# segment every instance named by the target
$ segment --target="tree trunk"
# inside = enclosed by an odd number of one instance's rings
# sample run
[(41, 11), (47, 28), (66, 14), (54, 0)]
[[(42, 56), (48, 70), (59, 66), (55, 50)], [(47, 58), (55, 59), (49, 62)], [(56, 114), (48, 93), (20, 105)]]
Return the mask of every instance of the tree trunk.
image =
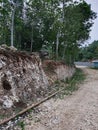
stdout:
[(58, 53), (59, 41), (59, 33), (57, 33), (57, 35), (56, 39), (57, 37), (56, 42), (56, 61), (58, 58)]
[[(64, 45), (63, 55), (62, 60), (66, 59), (65, 58), (65, 56), (66, 46)], [(65, 45), (65, 42), (64, 43)]]
[[(64, 30), (65, 30), (65, 8), (64, 10), (65, 6), (65, 0), (63, 0), (63, 20)], [(66, 48), (65, 41), (63, 41), (64, 47), (62, 59), (64, 60), (65, 56), (65, 52)], [(64, 36), (65, 37), (65, 31), (64, 32), (63, 30)], [(64, 38), (64, 39), (65, 39), (65, 38)]]
[(15, 7), (12, 11), (11, 22), (11, 46), (14, 46), (14, 23), (15, 11)]
[(32, 25), (31, 36), (31, 48), (30, 49), (32, 53), (33, 41), (33, 23)]

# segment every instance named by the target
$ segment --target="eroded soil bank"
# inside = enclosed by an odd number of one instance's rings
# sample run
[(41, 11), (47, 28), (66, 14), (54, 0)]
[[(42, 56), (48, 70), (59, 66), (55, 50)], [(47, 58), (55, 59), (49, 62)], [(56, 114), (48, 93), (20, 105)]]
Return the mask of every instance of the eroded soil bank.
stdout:
[(75, 68), (66, 66), (65, 64), (60, 62), (56, 62), (49, 60), (45, 61), (42, 63), (38, 53), (34, 53), (28, 54), (25, 52), (20, 52), (12, 48), (5, 46), (1, 46), (0, 49), (0, 117), (1, 119), (0, 120), (2, 120), (2, 118), (7, 118), (12, 115), (19, 112), (21, 110), (25, 108), (33, 103), (38, 101), (40, 100), (48, 94), (52, 89), (52, 84), (57, 80), (65, 80), (73, 75), (75, 71)]

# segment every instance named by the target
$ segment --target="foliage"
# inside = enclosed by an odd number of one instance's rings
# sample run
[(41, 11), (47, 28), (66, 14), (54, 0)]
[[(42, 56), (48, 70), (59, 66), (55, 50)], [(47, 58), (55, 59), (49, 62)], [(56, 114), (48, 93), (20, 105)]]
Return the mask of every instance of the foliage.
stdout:
[[(85, 75), (83, 71), (81, 69), (77, 68), (75, 73), (72, 78), (68, 79), (65, 80), (67, 81), (62, 81), (56, 82), (57, 86), (57, 88), (55, 89), (59, 90), (59, 88), (66, 88), (62, 90), (64, 91), (61, 91), (58, 95), (57, 93), (56, 97), (63, 98), (64, 98), (65, 95), (68, 95), (73, 94), (71, 93), (77, 90), (78, 90), (79, 86), (79, 84), (83, 83), (83, 82), (85, 79)], [(60, 86), (61, 85), (63, 86)]]
[(78, 84), (79, 84), (84, 81), (85, 77), (85, 76), (84, 72), (80, 69), (77, 68), (75, 73), (72, 78), (67, 81), (68, 85), (66, 88), (67, 91), (71, 91), (72, 92), (78, 89)]
[(20, 126), (21, 130), (25, 130), (25, 123), (23, 121), (19, 121), (21, 122), (18, 122), (18, 126)]
[[(88, 4), (83, 0), (79, 2), (74, 2), (71, 0), (59, 0), (61, 1), (55, 0), (28, 0), (30, 1), (22, 0), (0, 0), (0, 44), (4, 44), (11, 45), (11, 41), (13, 40), (14, 46), (21, 50), (32, 51), (38, 51), (43, 48), (44, 45), (46, 47), (49, 52), (49, 56), (50, 54), (51, 58), (64, 60), (65, 62), (69, 64), (73, 64), (75, 58), (79, 50), (79, 46), (83, 44), (83, 42), (89, 38), (89, 34), (91, 26), (93, 25), (93, 21), (96, 17), (96, 13), (91, 10), (91, 6)], [(14, 14), (14, 17), (12, 17), (12, 14)], [(14, 13), (12, 12), (15, 11)]]
[(82, 60), (86, 61), (96, 59), (98, 59), (98, 41), (94, 41), (94, 42), (85, 47), (81, 48), (79, 53), (78, 60)]

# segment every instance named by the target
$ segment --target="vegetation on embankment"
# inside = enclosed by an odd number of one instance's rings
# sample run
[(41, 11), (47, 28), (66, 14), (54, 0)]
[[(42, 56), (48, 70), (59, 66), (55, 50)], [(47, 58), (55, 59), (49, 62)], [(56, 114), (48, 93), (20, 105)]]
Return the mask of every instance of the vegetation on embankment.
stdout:
[(56, 88), (57, 90), (64, 87), (66, 88), (61, 92), (59, 94), (58, 93), (56, 97), (63, 98), (65, 94), (66, 95), (72, 94), (72, 92), (78, 90), (79, 88), (79, 84), (83, 83), (84, 79), (85, 81), (86, 76), (82, 70), (78, 68), (76, 68), (76, 72), (74, 74), (71, 78), (66, 80), (67, 81), (56, 81), (57, 87)]
[(78, 85), (83, 82), (85, 78), (85, 74), (84, 73), (81, 69), (77, 68), (75, 73), (72, 78), (71, 78), (67, 81), (68, 85), (66, 88), (66, 90), (72, 92), (78, 89), (79, 88)]

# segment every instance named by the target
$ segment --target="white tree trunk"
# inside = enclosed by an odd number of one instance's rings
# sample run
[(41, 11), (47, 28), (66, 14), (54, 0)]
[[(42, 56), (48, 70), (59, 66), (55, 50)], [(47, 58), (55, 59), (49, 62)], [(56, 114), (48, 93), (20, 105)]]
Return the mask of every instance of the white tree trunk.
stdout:
[[(63, 0), (63, 20), (64, 30), (65, 28), (65, 8), (64, 10), (65, 6), (65, 0)], [(65, 42), (65, 40), (63, 41), (64, 47), (62, 59), (64, 60), (65, 56), (66, 47)], [(64, 32), (64, 38), (65, 36), (65, 30)]]
[(15, 7), (12, 11), (11, 22), (11, 45), (13, 48), (14, 44), (14, 23), (15, 11)]
[(57, 35), (56, 39), (57, 37), (56, 42), (56, 59), (58, 59), (58, 53), (59, 41), (59, 33), (57, 33)]

